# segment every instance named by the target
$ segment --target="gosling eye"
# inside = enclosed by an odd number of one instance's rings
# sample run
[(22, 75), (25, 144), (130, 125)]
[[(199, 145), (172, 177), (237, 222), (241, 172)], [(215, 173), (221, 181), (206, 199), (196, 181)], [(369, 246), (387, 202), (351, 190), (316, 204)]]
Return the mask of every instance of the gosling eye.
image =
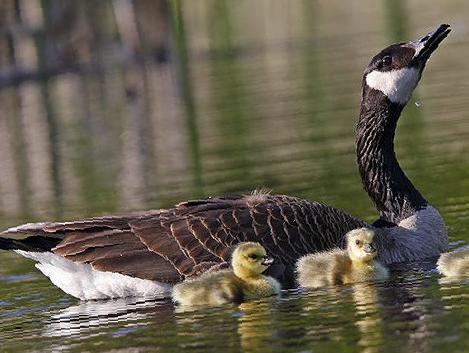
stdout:
[(356, 241), (355, 239), (355, 243), (358, 247), (359, 246), (361, 245), (361, 241), (357, 239)]
[(253, 260), (255, 260), (259, 257), (255, 254), (249, 254), (248, 257)]
[(387, 66), (391, 65), (392, 61), (392, 57), (388, 55), (386, 56), (384, 56), (382, 60), (382, 64), (383, 66)]

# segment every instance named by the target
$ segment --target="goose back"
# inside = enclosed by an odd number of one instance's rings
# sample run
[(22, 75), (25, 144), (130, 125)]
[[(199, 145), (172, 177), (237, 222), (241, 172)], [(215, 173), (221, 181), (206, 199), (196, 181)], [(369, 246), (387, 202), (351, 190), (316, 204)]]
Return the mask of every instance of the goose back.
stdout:
[[(72, 222), (29, 224), (8, 230), (7, 232), (33, 234), (28, 239), (28, 244), (49, 244), (40, 249), (31, 248), (30, 251), (50, 251), (72, 261), (91, 264), (96, 270), (114, 272), (135, 277), (167, 283), (174, 283), (209, 270), (228, 267), (233, 246), (240, 242), (253, 241), (261, 243), (276, 260), (269, 273), (287, 285), (293, 284), (293, 273), (296, 259), (308, 253), (344, 246), (345, 242), (343, 235), (353, 228), (364, 227), (366, 223), (335, 208), (316, 202), (280, 195), (255, 194), (214, 198), (184, 202), (171, 209), (150, 211), (119, 216), (98, 217)], [(15, 248), (14, 244), (10, 244), (10, 248)]]

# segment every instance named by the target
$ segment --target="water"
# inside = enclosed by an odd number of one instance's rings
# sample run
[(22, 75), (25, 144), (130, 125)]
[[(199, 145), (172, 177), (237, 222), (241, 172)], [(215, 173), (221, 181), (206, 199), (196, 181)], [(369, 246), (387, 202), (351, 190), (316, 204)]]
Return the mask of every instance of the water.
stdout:
[[(397, 133), (396, 150), (402, 166), (424, 195), (440, 210), (447, 224), (452, 248), (464, 246), (469, 242), (469, 76), (467, 22), (469, 7), (464, 0), (442, 4), (438, 1), (365, 1), (361, 7), (339, 1), (317, 2), (297, 1), (215, 2), (182, 2), (182, 18), (174, 7), (170, 15), (180, 21), (168, 21), (163, 30), (140, 16), (145, 49), (151, 40), (174, 51), (167, 61), (144, 55), (144, 67), (116, 58), (112, 18), (123, 25), (127, 11), (109, 13), (109, 4), (96, 10), (109, 21), (84, 22), (85, 31), (69, 38), (95, 40), (91, 53), (82, 48), (80, 60), (101, 58), (104, 70), (80, 75), (73, 72), (53, 76), (48, 82), (28, 80), (19, 85), (2, 86), (0, 121), (0, 223), (4, 228), (28, 221), (72, 218), (141, 209), (167, 207), (183, 199), (212, 195), (245, 192), (264, 186), (277, 192), (318, 200), (341, 208), (372, 222), (377, 214), (361, 188), (354, 158), (354, 127), (358, 112), (361, 72), (371, 56), (390, 42), (418, 37), (443, 21), (452, 24), (453, 31), (432, 59), (417, 90), (402, 117)], [(85, 351), (240, 352), (467, 352), (469, 321), (469, 281), (444, 282), (434, 270), (435, 260), (393, 267), (390, 281), (383, 283), (284, 292), (279, 299), (270, 298), (236, 307), (231, 305), (194, 312), (178, 312), (169, 301), (144, 301), (136, 299), (81, 302), (61, 292), (36, 270), (30, 261), (6, 252), (0, 253), (0, 351)], [(26, 39), (18, 45), (17, 56), (31, 64), (29, 44)], [(147, 3), (144, 14), (160, 13)], [(88, 36), (95, 31), (101, 36)]]

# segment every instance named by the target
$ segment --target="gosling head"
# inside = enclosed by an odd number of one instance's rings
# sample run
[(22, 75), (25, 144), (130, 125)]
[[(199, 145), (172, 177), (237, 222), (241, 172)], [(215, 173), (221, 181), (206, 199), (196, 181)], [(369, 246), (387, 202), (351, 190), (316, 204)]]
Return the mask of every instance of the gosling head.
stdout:
[(391, 45), (383, 50), (373, 58), (365, 70), (363, 84), (363, 97), (370, 96), (374, 98), (377, 93), (384, 98), (403, 107), (407, 102), (420, 79), (428, 59), (438, 46), (451, 30), (449, 25), (442, 23), (438, 28), (421, 38), (414, 41), (404, 42)]
[(347, 251), (350, 257), (353, 262), (368, 262), (374, 259), (377, 255), (377, 250), (373, 242), (374, 236), (375, 235), (374, 231), (368, 228), (359, 228), (351, 231), (346, 234), (347, 246)]
[(259, 275), (265, 271), (273, 262), (273, 258), (268, 256), (264, 247), (258, 243), (252, 242), (245, 242), (237, 245), (232, 255), (232, 266), (235, 274), (239, 277), (250, 277)]

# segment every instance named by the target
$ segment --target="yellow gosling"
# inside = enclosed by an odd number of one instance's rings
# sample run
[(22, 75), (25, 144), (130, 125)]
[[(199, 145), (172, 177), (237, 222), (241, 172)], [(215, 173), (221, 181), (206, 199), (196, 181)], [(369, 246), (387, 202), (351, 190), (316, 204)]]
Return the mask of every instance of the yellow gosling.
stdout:
[(469, 249), (463, 249), (465, 250), (456, 251), (442, 254), (439, 259), (437, 263), (437, 270), (442, 274), (449, 277), (469, 277)]
[(238, 244), (232, 255), (231, 269), (204, 273), (198, 278), (187, 280), (174, 286), (172, 294), (173, 301), (185, 306), (207, 305), (212, 306), (221, 305), (227, 303), (239, 303), (264, 297), (275, 295), (280, 292), (280, 284), (273, 278), (261, 274), (272, 264), (273, 259), (267, 256), (266, 250), (259, 243), (249, 242)]
[(297, 263), (298, 282), (301, 287), (307, 287), (311, 288), (358, 282), (362, 282), (370, 280), (383, 280), (389, 277), (388, 270), (383, 265), (376, 261), (377, 251), (373, 243), (374, 231), (368, 228), (360, 228), (351, 231), (346, 234), (347, 247), (346, 250), (336, 249), (329, 251), (310, 254), (299, 259)]

